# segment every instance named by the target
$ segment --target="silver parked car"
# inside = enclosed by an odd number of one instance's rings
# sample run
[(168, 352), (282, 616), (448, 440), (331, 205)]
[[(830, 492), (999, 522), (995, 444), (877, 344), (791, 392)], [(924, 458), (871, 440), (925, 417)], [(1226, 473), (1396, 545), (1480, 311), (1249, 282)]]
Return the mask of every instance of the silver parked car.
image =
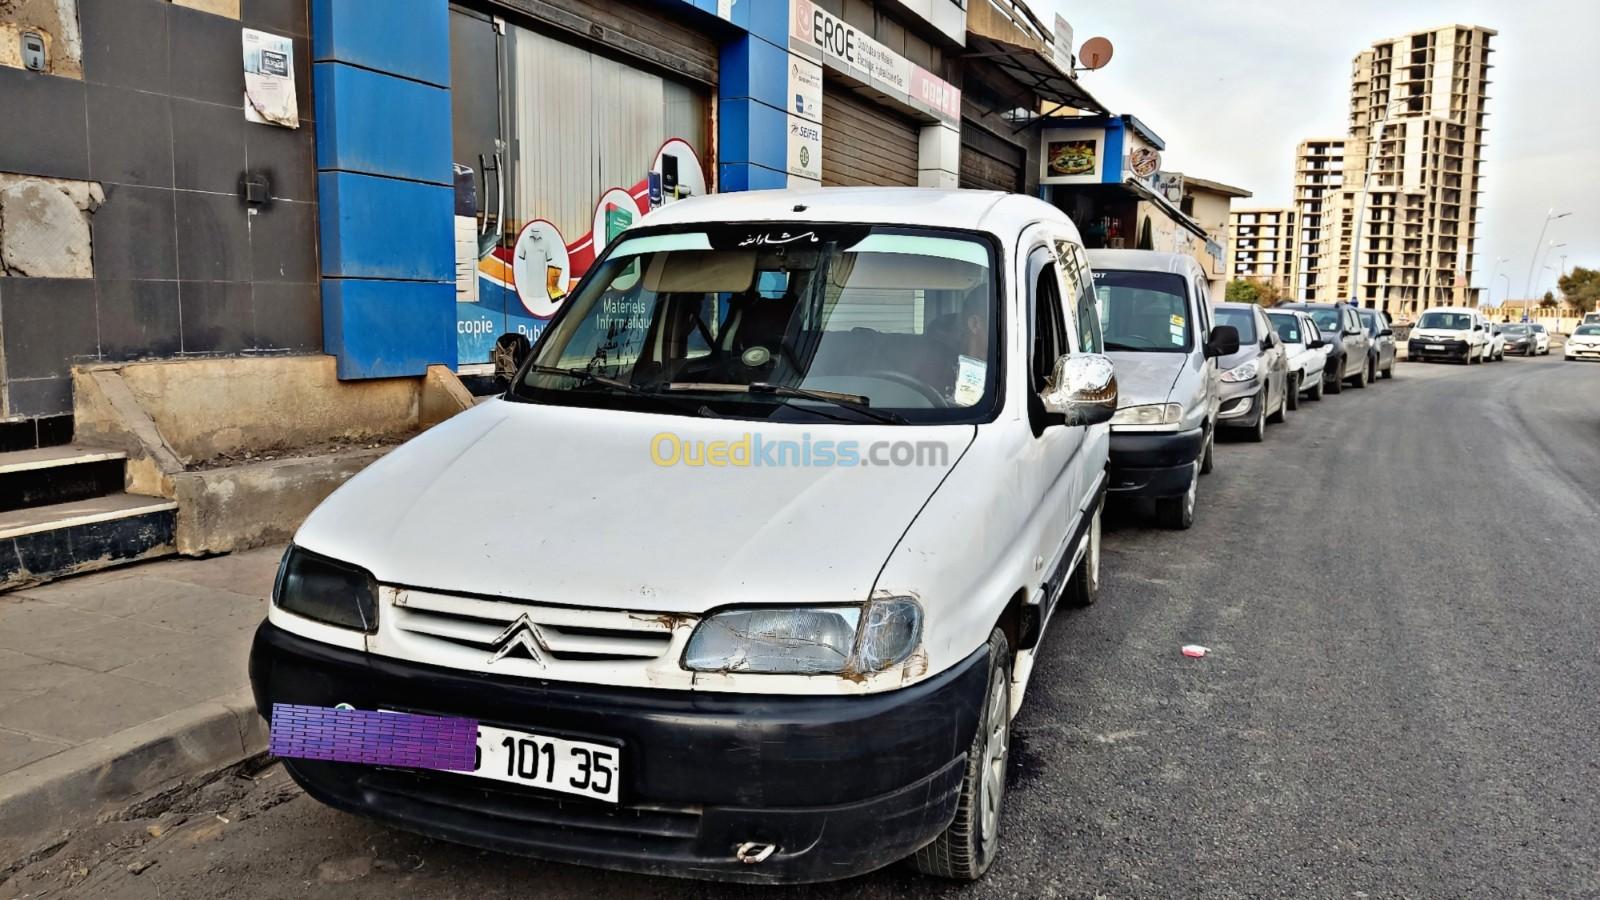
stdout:
[(1358, 313), (1362, 328), (1370, 340), (1367, 378), (1368, 382), (1375, 382), (1381, 377), (1393, 380), (1396, 361), (1396, 345), (1393, 330), (1386, 314), (1381, 311), (1373, 309), (1360, 309)]
[(1231, 326), (1238, 332), (1239, 350), (1218, 360), (1222, 398), (1218, 426), (1249, 429), (1249, 439), (1258, 442), (1264, 439), (1266, 423), (1284, 423), (1288, 406), (1288, 364), (1284, 348), (1262, 309), (1252, 304), (1225, 303), (1214, 306), (1214, 320), (1218, 326)]
[(1217, 358), (1237, 351), (1240, 342), (1230, 328), (1213, 329), (1204, 268), (1189, 255), (1125, 249), (1088, 250), (1098, 302), (1104, 349), (1116, 368), (1120, 406), (1111, 422), (1110, 497), (1153, 500), (1157, 520), (1165, 527), (1184, 530), (1193, 524), (1199, 477), (1213, 467), (1213, 444), (1220, 401)]

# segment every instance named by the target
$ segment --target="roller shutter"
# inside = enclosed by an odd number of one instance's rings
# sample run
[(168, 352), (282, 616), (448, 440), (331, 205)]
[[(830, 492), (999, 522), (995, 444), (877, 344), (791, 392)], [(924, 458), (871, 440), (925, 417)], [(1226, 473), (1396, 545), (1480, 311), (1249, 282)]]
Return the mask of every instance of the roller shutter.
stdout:
[(997, 137), (969, 120), (963, 122), (961, 145), (959, 187), (964, 188), (1020, 192), (1023, 185), (1023, 168), (1026, 157), (1025, 150)]
[(825, 84), (823, 105), (822, 184), (827, 186), (918, 185), (917, 169), (919, 125), (833, 84)]

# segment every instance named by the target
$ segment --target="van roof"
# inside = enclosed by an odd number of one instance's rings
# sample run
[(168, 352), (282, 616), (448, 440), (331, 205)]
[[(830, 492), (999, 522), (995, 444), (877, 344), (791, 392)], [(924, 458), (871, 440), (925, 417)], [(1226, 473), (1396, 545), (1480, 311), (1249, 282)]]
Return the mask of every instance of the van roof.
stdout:
[(1048, 221), (1062, 227), (1076, 239), (1079, 233), (1065, 213), (1036, 197), (993, 191), (895, 187), (832, 187), (803, 189), (718, 193), (677, 201), (648, 214), (637, 224), (646, 227), (703, 223), (769, 221), (879, 224), (970, 229), (1008, 237), (1035, 222)]
[(1192, 274), (1198, 264), (1190, 255), (1146, 250), (1124, 249), (1094, 249), (1086, 252), (1092, 269), (1123, 270), (1183, 274)]

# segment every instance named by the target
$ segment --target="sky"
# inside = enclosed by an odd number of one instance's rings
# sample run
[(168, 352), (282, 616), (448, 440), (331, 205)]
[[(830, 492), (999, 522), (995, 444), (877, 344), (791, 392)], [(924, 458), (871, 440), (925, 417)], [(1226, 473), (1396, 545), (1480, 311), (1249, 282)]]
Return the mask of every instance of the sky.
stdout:
[[(1376, 40), (1450, 24), (1482, 25), (1500, 32), (1493, 40), (1478, 245), (1473, 282), (1500, 302), (1509, 283), (1513, 299), (1527, 295), (1530, 266), (1538, 248), (1533, 295), (1552, 289), (1562, 253), (1569, 270), (1578, 264), (1600, 269), (1600, 49), (1600, 3), (1595, 0), (1278, 0), (1211, 0), (1205, 3), (1165, 0), (1130, 3), (1030, 0), (1047, 23), (1059, 12), (1072, 25), (1077, 45), (1096, 34), (1110, 39), (1116, 49), (1108, 67), (1081, 75), (1081, 82), (1114, 112), (1135, 114), (1167, 142), (1162, 168), (1235, 185), (1255, 193), (1240, 205), (1287, 205), (1291, 198), (1294, 149), (1302, 138), (1346, 133), (1352, 57)], [(1550, 208), (1573, 214), (1552, 222), (1541, 247), (1538, 234)]]

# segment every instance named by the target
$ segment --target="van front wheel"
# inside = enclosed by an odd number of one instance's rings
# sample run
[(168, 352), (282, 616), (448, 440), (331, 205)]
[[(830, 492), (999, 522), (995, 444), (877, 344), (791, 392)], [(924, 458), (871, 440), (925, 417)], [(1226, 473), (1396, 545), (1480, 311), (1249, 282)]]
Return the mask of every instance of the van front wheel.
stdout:
[(923, 874), (960, 881), (975, 881), (986, 872), (994, 858), (998, 843), (1001, 806), (1004, 794), (1009, 746), (1011, 652), (1003, 631), (996, 628), (988, 639), (989, 675), (985, 704), (980, 714), (977, 731), (969, 751), (955, 816), (950, 825), (931, 843), (916, 852), (911, 859), (912, 865)]

